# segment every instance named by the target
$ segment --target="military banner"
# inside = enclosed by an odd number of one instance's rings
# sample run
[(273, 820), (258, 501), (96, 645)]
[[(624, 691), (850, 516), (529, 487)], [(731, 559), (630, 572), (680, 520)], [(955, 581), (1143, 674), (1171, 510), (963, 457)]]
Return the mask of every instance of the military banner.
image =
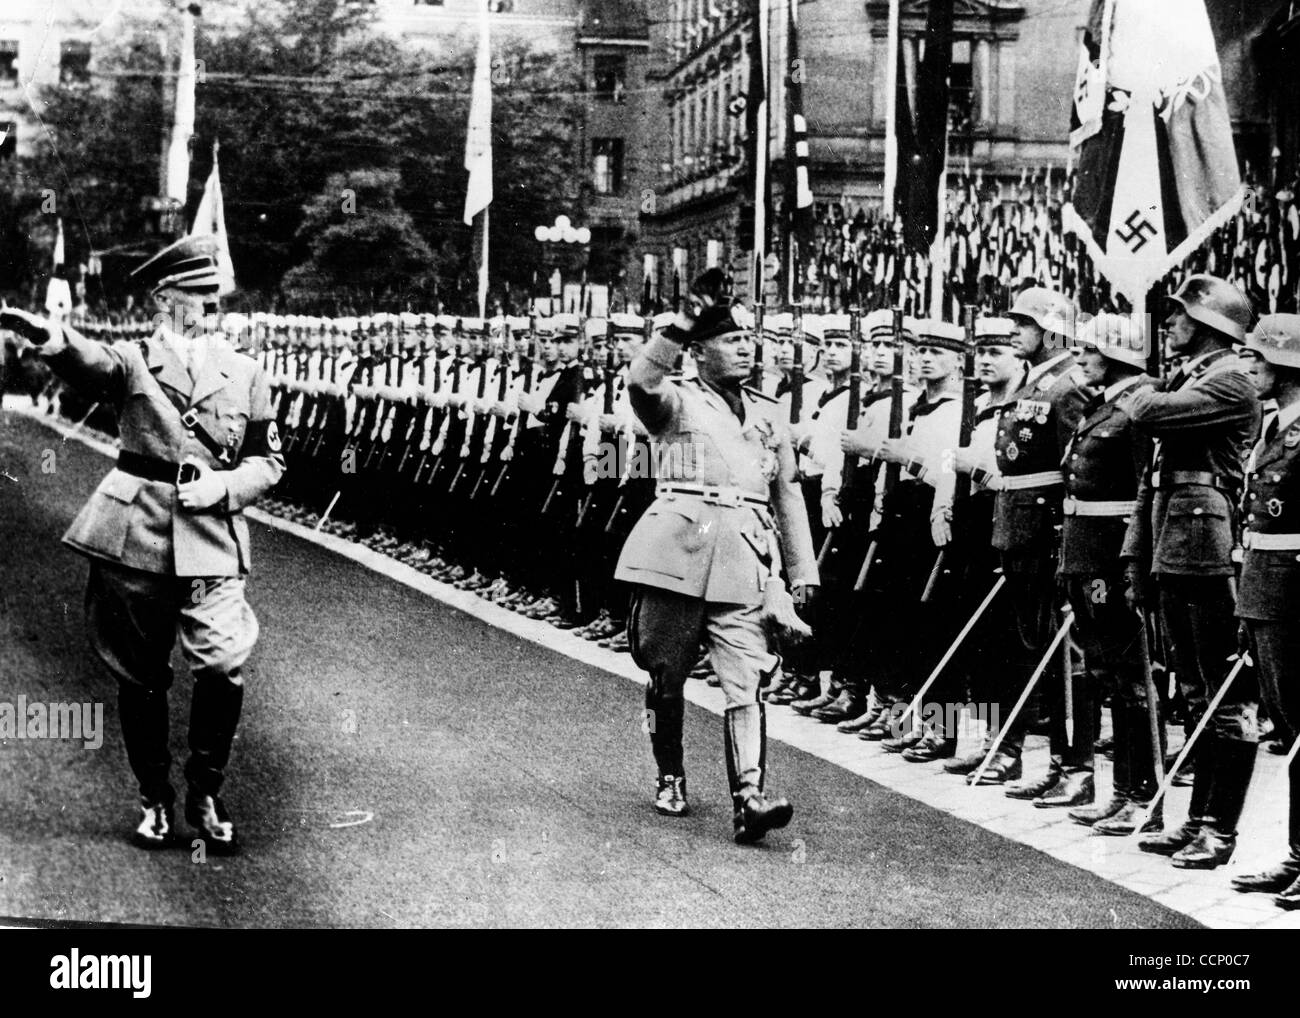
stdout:
[(1235, 214), (1243, 194), (1218, 56), (1203, 0), (1095, 0), (1083, 42), (1073, 104), (1071, 143), (1078, 153), (1078, 179), (1072, 202), (1063, 209), (1063, 227), (1083, 240), (1100, 273), (1135, 304), (1142, 302), (1149, 288)]

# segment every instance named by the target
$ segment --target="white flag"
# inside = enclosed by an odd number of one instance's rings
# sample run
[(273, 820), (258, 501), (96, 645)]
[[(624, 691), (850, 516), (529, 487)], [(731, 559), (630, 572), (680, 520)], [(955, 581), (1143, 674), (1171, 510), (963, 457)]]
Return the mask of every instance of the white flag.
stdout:
[(62, 276), (65, 259), (65, 247), (61, 219), (57, 221), (57, 232), (53, 255), (52, 275), (48, 283), (45, 308), (53, 318), (62, 318), (72, 310), (72, 297), (68, 280)]
[(480, 0), (479, 36), (466, 145), (464, 166), (470, 172), (464, 214), (464, 223), (471, 224), (475, 215), (493, 201), (491, 117), (491, 53), (488, 25), (488, 0)]
[(201, 201), (196, 213), (189, 236), (210, 235), (216, 238), (219, 285), (218, 295), (227, 295), (236, 289), (233, 267), (224, 220), (224, 211), (217, 156), (217, 146), (214, 145), (212, 171), (206, 183)]
[(194, 41), (195, 23), (193, 15), (188, 9), (182, 12), (182, 37), (177, 79), (176, 99), (173, 124), (168, 153), (166, 181), (166, 197), (185, 203), (187, 194), (190, 162), (189, 146), (194, 131), (196, 70)]

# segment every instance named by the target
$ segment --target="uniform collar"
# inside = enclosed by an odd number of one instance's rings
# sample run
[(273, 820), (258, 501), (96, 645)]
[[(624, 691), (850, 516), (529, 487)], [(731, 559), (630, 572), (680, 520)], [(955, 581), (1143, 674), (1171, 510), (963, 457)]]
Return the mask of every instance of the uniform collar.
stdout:
[(1021, 384), (1021, 388), (1029, 388), (1034, 385), (1054, 368), (1073, 359), (1073, 354), (1068, 350), (1038, 365), (1029, 368)]
[(1298, 421), (1300, 421), (1300, 401), (1290, 405), (1285, 409), (1278, 411), (1276, 433), (1280, 435)]
[(1105, 389), (1102, 394), (1103, 403), (1110, 403), (1127, 390), (1138, 385), (1147, 380), (1143, 375), (1139, 374), (1113, 384)]

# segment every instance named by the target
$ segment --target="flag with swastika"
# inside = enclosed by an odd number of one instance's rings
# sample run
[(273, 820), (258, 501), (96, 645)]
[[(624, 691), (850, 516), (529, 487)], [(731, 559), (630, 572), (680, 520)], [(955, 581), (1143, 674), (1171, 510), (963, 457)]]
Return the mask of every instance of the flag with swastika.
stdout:
[(1078, 156), (1078, 178), (1071, 202), (1063, 210), (1064, 229), (1081, 237), (1100, 273), (1134, 304), (1143, 300), (1151, 286), (1190, 255), (1239, 210), (1243, 195), (1218, 54), (1203, 0), (1094, 0), (1082, 46), (1072, 106), (1071, 143)]

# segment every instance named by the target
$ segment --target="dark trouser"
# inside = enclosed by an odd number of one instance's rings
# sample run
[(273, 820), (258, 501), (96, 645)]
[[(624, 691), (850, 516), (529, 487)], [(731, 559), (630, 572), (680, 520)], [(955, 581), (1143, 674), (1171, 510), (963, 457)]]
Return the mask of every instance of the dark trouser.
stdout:
[[(1051, 555), (1008, 554), (1003, 554), (1003, 567), (1007, 580), (1006, 595), (1015, 618), (1017, 635), (1024, 649), (1037, 666), (1060, 627), (1061, 620), (1056, 608), (1057, 599), (1054, 561)], [(1065, 651), (1059, 649), (1053, 654), (1038, 682), (1037, 691), (1050, 718), (1049, 741), (1053, 764), (1072, 769), (1086, 769), (1091, 766), (1092, 746), (1089, 738), (1086, 748), (1077, 736), (1073, 746), (1069, 742), (1065, 720)], [(1002, 745), (1002, 752), (1019, 755), (1031, 719), (1028, 709), (1023, 711), (1010, 725)], [(1085, 683), (1072, 679), (1076, 727), (1079, 722), (1079, 705), (1086, 702)], [(1014, 705), (1013, 699), (998, 706), (1004, 723)], [(1028, 679), (1026, 675), (1015, 693), (1017, 699)]]
[(1066, 593), (1075, 615), (1073, 633), (1083, 651), (1087, 669), (1083, 682), (1075, 681), (1074, 720), (1074, 740), (1081, 766), (1093, 767), (1093, 752), (1100, 702), (1105, 691), (1110, 693), (1114, 733), (1115, 791), (1128, 796), (1134, 783), (1146, 794), (1154, 777), (1154, 764), (1147, 710), (1147, 686), (1139, 645), (1144, 619), (1129, 609), (1123, 595), (1124, 585), (1121, 573), (1104, 575), (1067, 577)]
[[(1300, 730), (1300, 659), (1300, 629), (1294, 620), (1272, 621), (1248, 620), (1262, 696), (1276, 722), (1281, 721), (1294, 732)], [(1292, 761), (1289, 770), (1289, 796), (1288, 839), (1292, 858), (1300, 862), (1300, 756)]]
[(149, 573), (92, 560), (86, 595), (87, 618), (93, 649), (119, 683), (119, 710), (128, 760), (139, 783), (141, 797), (150, 802), (171, 802), (175, 796), (170, 781), (167, 692), (173, 679), (169, 661), (179, 625), (182, 649), (195, 679), (189, 734), (190, 757), (184, 771), (190, 787), (201, 794), (216, 794), (220, 789), (242, 707), (243, 689), (241, 670), (259, 634), (256, 618), (244, 598), (244, 580), (234, 577), (192, 578)]
[[(1208, 704), (1231, 669), (1237, 650), (1237, 628), (1234, 594), (1230, 576), (1191, 576), (1163, 574), (1156, 577), (1160, 608), (1171, 659), (1187, 711), (1186, 726), (1189, 732), (1206, 712)], [(1206, 734), (1231, 742), (1257, 743), (1258, 681), (1246, 670), (1241, 671), (1207, 725)]]

